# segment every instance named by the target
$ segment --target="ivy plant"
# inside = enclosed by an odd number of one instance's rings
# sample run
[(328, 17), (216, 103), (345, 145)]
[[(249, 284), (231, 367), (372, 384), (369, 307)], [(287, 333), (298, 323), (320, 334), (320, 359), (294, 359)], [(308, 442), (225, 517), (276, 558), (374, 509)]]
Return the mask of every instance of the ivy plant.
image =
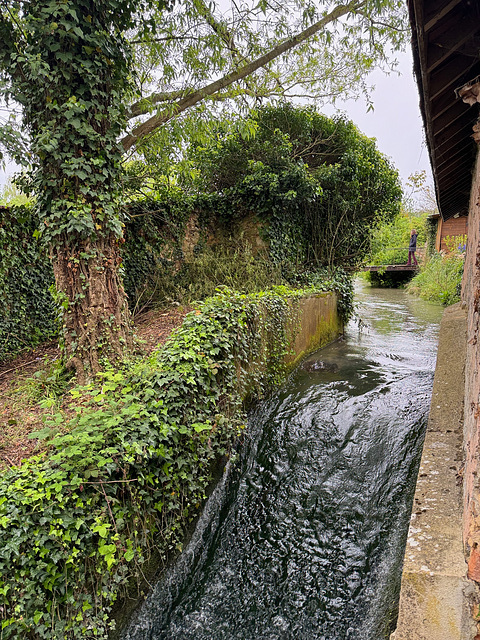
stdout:
[(291, 349), (288, 337), (293, 335), (298, 318), (291, 301), (301, 296), (316, 294), (318, 287), (297, 291), (279, 287), (273, 290), (249, 296), (226, 290), (207, 300), (189, 316), (166, 345), (146, 359), (120, 370), (112, 367), (99, 374), (97, 384), (73, 389), (78, 406), (77, 416), (66, 426), (62, 415), (54, 416), (35, 437), (48, 440), (50, 451), (4, 473), (0, 479), (0, 598), (2, 639), (49, 640), (106, 639), (115, 622), (111, 613), (116, 601), (127, 593), (128, 584), (141, 583), (144, 567), (154, 550), (160, 559), (181, 550), (186, 527), (199, 513), (214, 471), (214, 463), (229, 455), (245, 424), (243, 399), (262, 396), (285, 376), (285, 358)]

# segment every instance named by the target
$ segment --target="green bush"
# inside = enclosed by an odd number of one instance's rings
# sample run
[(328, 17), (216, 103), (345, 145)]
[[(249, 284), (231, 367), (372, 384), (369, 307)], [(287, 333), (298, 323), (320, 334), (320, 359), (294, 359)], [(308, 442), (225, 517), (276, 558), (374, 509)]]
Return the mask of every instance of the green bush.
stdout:
[(407, 287), (407, 291), (424, 299), (446, 305), (454, 304), (460, 300), (461, 285), (464, 263), (464, 255), (452, 254), (446, 256), (436, 253), (432, 257), (421, 270), (410, 282)]
[(212, 479), (214, 464), (222, 455), (228, 455), (245, 422), (241, 403), (246, 394), (262, 395), (285, 374), (285, 356), (289, 351), (287, 329), (296, 319), (289, 299), (312, 293), (281, 288), (249, 296), (225, 290), (188, 315), (183, 324), (161, 350), (123, 370), (108, 370), (99, 375), (100, 386), (74, 389), (73, 396), (85, 405), (68, 426), (68, 432), (58, 435), (64, 417), (56, 415), (36, 437), (50, 438), (50, 451), (4, 473), (0, 480), (0, 597), (2, 616), (2, 640), (38, 640), (105, 639), (113, 624), (111, 613), (114, 602), (124, 594), (129, 583), (141, 580), (142, 567), (154, 550), (163, 559), (174, 550), (181, 550), (185, 529), (198, 513)]
[(232, 126), (219, 122), (217, 133), (204, 145), (193, 145), (189, 151), (189, 159), (196, 171), (191, 188), (210, 198), (217, 213), (228, 221), (255, 212), (264, 223), (264, 231), (272, 260), (280, 265), (308, 265), (312, 267), (340, 265), (344, 267), (358, 264), (369, 249), (370, 229), (381, 220), (391, 220), (400, 208), (401, 190), (397, 172), (377, 149), (374, 141), (361, 134), (354, 124), (341, 117), (328, 118), (310, 107), (298, 107), (286, 103), (276, 106), (265, 106), (249, 115), (257, 130), (254, 136), (244, 137), (240, 122)]
[(55, 306), (53, 298), (49, 290), (54, 282), (52, 266), (35, 233), (38, 227), (38, 222), (32, 208), (27, 205), (1, 210), (0, 229), (0, 361), (8, 356), (26, 348), (30, 348), (56, 336), (57, 330)]

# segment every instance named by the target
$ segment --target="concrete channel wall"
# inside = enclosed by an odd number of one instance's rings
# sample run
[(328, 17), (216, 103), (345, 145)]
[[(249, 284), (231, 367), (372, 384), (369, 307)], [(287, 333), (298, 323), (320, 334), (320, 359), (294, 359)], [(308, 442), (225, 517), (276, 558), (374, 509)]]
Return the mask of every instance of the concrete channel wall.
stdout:
[(463, 499), (462, 495), (464, 374), (466, 346), (466, 313), (460, 303), (446, 309), (441, 322), (437, 359), (429, 418), (414, 500), (406, 548), (402, 578), (399, 614), (396, 632), (392, 636), (392, 640), (473, 640), (477, 631), (473, 616), (475, 585), (466, 578), (467, 566), (463, 550), (462, 533)]
[(469, 208), (467, 249), (462, 287), (462, 302), (446, 310), (442, 320), (430, 415), (416, 491), (403, 569), (398, 626), (393, 638), (399, 640), (480, 640), (480, 480), (479, 476), (480, 444), (480, 162), (478, 156), (473, 177)]
[(336, 340), (344, 329), (337, 310), (338, 298), (335, 293), (321, 293), (301, 299), (293, 303), (300, 318), (299, 326), (296, 330), (290, 327), (290, 337), (292, 344), (292, 352), (287, 358), (288, 367), (293, 369), (303, 357)]

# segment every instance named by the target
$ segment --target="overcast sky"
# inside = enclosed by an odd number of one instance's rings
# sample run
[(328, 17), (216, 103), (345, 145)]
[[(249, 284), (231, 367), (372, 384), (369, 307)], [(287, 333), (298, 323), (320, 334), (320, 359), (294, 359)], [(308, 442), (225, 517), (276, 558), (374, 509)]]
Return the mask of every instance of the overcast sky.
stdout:
[[(342, 105), (338, 105), (357, 125), (361, 131), (370, 137), (376, 138), (378, 148), (393, 161), (404, 183), (411, 174), (422, 170), (426, 171), (430, 182), (432, 181), (430, 164), (423, 129), (423, 125), (419, 105), (419, 96), (413, 73), (411, 50), (399, 56), (399, 66), (400, 76), (393, 73), (388, 76), (378, 71), (373, 72), (370, 77), (371, 84), (376, 85), (372, 97), (374, 111), (367, 112), (367, 106), (364, 101), (348, 101)], [(334, 113), (333, 108), (324, 108), (324, 112), (329, 115)]]
[[(401, 75), (393, 74), (387, 76), (377, 71), (371, 74), (370, 83), (376, 87), (372, 95), (374, 111), (367, 112), (367, 106), (363, 100), (347, 102), (343, 104), (337, 104), (337, 108), (346, 113), (348, 117), (356, 123), (360, 130), (368, 136), (376, 138), (378, 149), (389, 157), (399, 171), (403, 184), (407, 181), (408, 176), (417, 171), (426, 170), (431, 182), (431, 173), (427, 149), (425, 145), (423, 129), (419, 107), (418, 91), (413, 76), (413, 65), (410, 51), (399, 56)], [(0, 169), (0, 185), (4, 184), (7, 179), (14, 171), (15, 167), (9, 166), (5, 172)], [(335, 109), (327, 106), (322, 109), (327, 115), (335, 114)]]

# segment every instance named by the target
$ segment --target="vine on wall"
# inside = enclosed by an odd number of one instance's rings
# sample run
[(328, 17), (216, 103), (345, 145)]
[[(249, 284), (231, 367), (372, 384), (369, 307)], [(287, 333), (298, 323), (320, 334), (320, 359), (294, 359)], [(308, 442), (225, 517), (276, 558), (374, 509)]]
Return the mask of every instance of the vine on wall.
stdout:
[[(0, 225), (0, 361), (57, 336), (59, 332), (57, 303), (62, 304), (55, 294), (53, 270), (45, 245), (38, 233), (40, 223), (36, 210), (31, 206), (16, 206), (3, 209)], [(135, 308), (139, 297), (154, 280), (155, 272), (172, 268), (176, 252), (181, 244), (183, 222), (177, 210), (188, 211), (183, 200), (178, 204), (171, 198), (165, 202), (151, 201), (132, 203), (126, 211), (125, 242), (122, 246), (122, 258), (125, 287), (131, 308)]]
[(122, 370), (110, 369), (99, 375), (99, 385), (76, 389), (72, 394), (83, 401), (84, 409), (65, 429), (63, 416), (54, 416), (44, 430), (35, 436), (50, 439), (50, 451), (6, 472), (0, 479), (0, 591), (2, 640), (70, 640), (78, 638), (106, 639), (113, 622), (110, 615), (114, 602), (125, 593), (129, 582), (141, 580), (142, 567), (154, 550), (164, 559), (169, 552), (181, 550), (185, 528), (199, 512), (212, 476), (213, 462), (230, 452), (245, 423), (241, 400), (247, 394), (261, 396), (285, 375), (285, 356), (290, 350), (286, 328), (296, 320), (290, 301), (315, 290), (295, 291), (280, 287), (272, 291), (246, 296), (227, 290), (210, 299), (192, 312), (166, 346), (147, 359)]
[(54, 283), (52, 267), (37, 235), (38, 221), (29, 206), (20, 206), (13, 209), (3, 209), (0, 224), (0, 360), (27, 347), (32, 347), (54, 337), (57, 333), (55, 306), (49, 289)]

